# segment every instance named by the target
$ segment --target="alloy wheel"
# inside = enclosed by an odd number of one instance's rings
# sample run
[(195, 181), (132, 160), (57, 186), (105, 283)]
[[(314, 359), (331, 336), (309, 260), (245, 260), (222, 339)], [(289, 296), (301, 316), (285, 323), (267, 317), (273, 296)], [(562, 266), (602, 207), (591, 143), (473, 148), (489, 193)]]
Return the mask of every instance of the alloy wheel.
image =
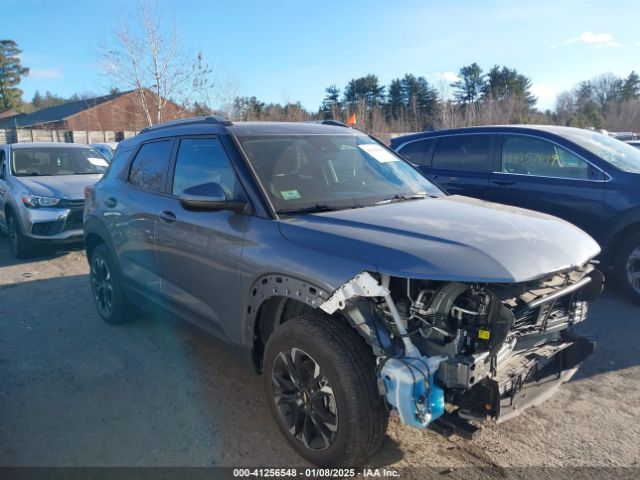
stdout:
[(111, 272), (107, 263), (101, 256), (96, 256), (93, 260), (91, 267), (91, 282), (95, 300), (99, 310), (102, 315), (107, 317), (111, 315), (113, 308), (113, 285)]
[(275, 404), (286, 427), (294, 438), (301, 442), (305, 447), (315, 450), (324, 450), (330, 447), (336, 437), (338, 428), (338, 412), (333, 390), (328, 380), (317, 362), (309, 355), (298, 348), (292, 348), (287, 351), (279, 353), (274, 362), (272, 370), (272, 383)]
[(638, 293), (640, 293), (640, 246), (633, 250), (627, 259), (626, 265), (626, 269), (627, 279), (631, 287)]

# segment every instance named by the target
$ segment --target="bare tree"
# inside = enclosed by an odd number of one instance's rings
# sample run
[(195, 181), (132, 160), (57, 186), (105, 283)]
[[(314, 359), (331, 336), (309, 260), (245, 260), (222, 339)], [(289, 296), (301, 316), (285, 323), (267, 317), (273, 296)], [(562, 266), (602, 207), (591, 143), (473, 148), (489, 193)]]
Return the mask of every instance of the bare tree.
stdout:
[(601, 113), (605, 113), (610, 103), (617, 99), (623, 84), (623, 80), (610, 73), (609, 73), (598, 76), (590, 81), (593, 91), (593, 97)]
[(141, 0), (135, 13), (121, 20), (112, 33), (112, 44), (101, 60), (103, 70), (115, 86), (123, 90), (135, 90), (138, 96), (140, 106), (146, 121), (149, 125), (167, 120), (177, 115), (176, 108), (167, 109), (169, 102), (173, 101), (182, 106), (183, 112), (188, 108), (196, 94), (201, 93), (204, 87), (209, 91), (212, 87), (207, 79), (211, 73), (200, 53), (192, 63), (179, 47), (178, 36), (175, 19), (166, 24), (159, 6), (146, 0)]

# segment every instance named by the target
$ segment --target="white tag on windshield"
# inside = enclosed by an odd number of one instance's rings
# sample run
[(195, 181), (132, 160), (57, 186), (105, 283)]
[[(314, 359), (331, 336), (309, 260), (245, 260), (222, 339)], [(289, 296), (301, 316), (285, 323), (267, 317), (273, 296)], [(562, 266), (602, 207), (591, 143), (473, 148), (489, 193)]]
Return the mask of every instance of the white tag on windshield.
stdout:
[(92, 164), (96, 166), (101, 166), (108, 167), (108, 162), (105, 160), (101, 158), (93, 157), (87, 157), (87, 160)]
[(359, 146), (359, 148), (366, 152), (379, 162), (382, 163), (395, 162), (400, 160), (388, 151), (379, 145), (375, 144), (364, 144)]

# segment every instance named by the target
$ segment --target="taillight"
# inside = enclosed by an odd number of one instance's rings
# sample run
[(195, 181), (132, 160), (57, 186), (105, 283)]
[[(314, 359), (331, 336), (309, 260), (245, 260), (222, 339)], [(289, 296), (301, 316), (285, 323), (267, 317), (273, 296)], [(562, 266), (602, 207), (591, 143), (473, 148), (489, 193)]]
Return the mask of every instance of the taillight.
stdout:
[(94, 201), (95, 188), (96, 187), (92, 185), (90, 186), (86, 186), (84, 189), (84, 193), (85, 203), (92, 202)]

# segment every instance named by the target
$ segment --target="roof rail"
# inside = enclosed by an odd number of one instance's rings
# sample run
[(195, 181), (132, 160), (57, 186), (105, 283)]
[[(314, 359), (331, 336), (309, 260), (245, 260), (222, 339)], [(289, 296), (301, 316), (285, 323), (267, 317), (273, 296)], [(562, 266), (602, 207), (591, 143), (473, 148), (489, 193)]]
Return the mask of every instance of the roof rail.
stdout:
[(139, 134), (142, 134), (170, 127), (203, 124), (214, 124), (226, 126), (230, 126), (234, 124), (220, 115), (212, 115), (210, 116), (201, 116), (169, 121), (155, 125), (149, 126), (140, 130)]
[(351, 126), (339, 121), (331, 119), (325, 119), (320, 122), (321, 124), (326, 125), (338, 126), (347, 128), (351, 128)]
[(321, 120), (308, 120), (303, 123), (313, 123), (323, 125), (327, 125), (338, 126), (348, 128), (352, 128), (352, 127), (342, 122), (332, 119), (325, 119)]

